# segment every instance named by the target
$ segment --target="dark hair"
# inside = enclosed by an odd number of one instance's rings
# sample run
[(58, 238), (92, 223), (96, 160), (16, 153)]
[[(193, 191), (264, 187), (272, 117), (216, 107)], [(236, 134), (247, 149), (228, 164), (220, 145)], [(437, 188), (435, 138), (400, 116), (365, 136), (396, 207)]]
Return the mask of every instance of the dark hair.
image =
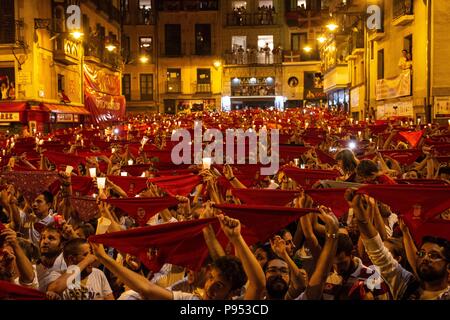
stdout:
[(361, 160), (357, 167), (356, 168), (357, 175), (361, 177), (368, 177), (374, 174), (378, 173), (379, 170), (376, 164), (371, 160)]
[(63, 236), (61, 230), (57, 228), (56, 228), (54, 223), (52, 223), (48, 225), (42, 230), (41, 235), (44, 232), (51, 232), (58, 233), (60, 235), (61, 239), (61, 241), (63, 240)]
[(435, 244), (444, 248), (444, 256), (448, 263), (449, 261), (450, 263), (450, 241), (440, 237), (430, 236), (424, 236), (422, 239), (422, 245), (426, 243), (431, 243)]
[(282, 239), (283, 237), (286, 233), (290, 233), (292, 235), (291, 231), (290, 231), (287, 229), (282, 229), (281, 231), (276, 234), (279, 235)]
[(338, 239), (337, 250), (336, 255), (338, 255), (342, 252), (344, 252), (346, 256), (350, 256), (353, 252), (353, 244), (351, 239), (348, 234), (340, 233), (338, 235)]
[(243, 268), (241, 261), (237, 258), (233, 256), (222, 256), (216, 260), (212, 263), (212, 267), (217, 268), (222, 276), (228, 281), (230, 282), (231, 286), (231, 290), (235, 290), (241, 288), (247, 281), (247, 276)]
[(75, 229), (81, 229), (86, 239), (90, 236), (95, 234), (95, 231), (93, 226), (89, 223), (84, 223), (80, 225)]
[(345, 173), (353, 173), (358, 165), (358, 161), (352, 151), (348, 149), (346, 149), (339, 151), (336, 155), (336, 161), (341, 160), (342, 160), (343, 164), (343, 168)]
[(438, 171), (438, 175), (444, 174), (449, 175), (450, 175), (450, 167), (448, 166), (444, 166), (446, 167), (440, 167)]
[(44, 191), (39, 194), (39, 195), (43, 195), (46, 202), (48, 205), (48, 203), (53, 204), (54, 197), (52, 193), (49, 191)]
[(64, 246), (63, 251), (63, 255), (64, 259), (66, 259), (70, 256), (74, 256), (78, 254), (79, 247), (83, 245), (88, 243), (86, 239), (79, 238), (75, 238), (68, 241)]

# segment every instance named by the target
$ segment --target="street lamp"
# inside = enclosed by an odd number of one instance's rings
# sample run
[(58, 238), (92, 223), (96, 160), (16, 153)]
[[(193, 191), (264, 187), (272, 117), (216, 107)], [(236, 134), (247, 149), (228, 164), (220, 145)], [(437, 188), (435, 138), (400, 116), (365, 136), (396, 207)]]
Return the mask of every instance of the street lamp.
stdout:
[(310, 53), (312, 51), (312, 47), (308, 45), (306, 45), (303, 49), (306, 53)]
[(139, 59), (140, 62), (144, 64), (148, 63), (149, 61), (149, 57), (145, 55), (142, 55)]
[(334, 32), (338, 27), (338, 25), (336, 23), (332, 22), (331, 22), (326, 25), (326, 26), (329, 31)]
[(76, 40), (77, 40), (81, 39), (84, 35), (81, 31), (77, 30), (73, 31), (69, 34)]
[(317, 39), (319, 43), (323, 44), (327, 39), (325, 36), (322, 35), (317, 38)]
[(213, 63), (214, 68), (217, 70), (220, 68), (222, 64), (221, 61), (217, 60), (216, 59)]

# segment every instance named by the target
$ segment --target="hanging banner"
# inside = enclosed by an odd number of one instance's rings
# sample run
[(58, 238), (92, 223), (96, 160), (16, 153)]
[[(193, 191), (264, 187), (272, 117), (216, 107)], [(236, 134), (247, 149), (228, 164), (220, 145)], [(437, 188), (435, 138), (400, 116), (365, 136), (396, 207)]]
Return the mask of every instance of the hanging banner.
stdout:
[(401, 72), (399, 76), (391, 79), (383, 79), (377, 80), (376, 87), (376, 100), (380, 100), (389, 99), (411, 95), (411, 70), (406, 70)]
[(125, 114), (125, 108), (126, 102), (125, 97), (120, 94), (120, 73), (116, 72), (114, 73), (104, 68), (101, 68), (94, 65), (86, 64), (84, 66), (84, 83), (85, 105), (92, 115), (93, 121), (97, 123), (107, 121), (118, 121), (122, 120)]
[(326, 93), (324, 93), (323, 88), (323, 77), (321, 73), (313, 72), (304, 72), (304, 99), (307, 100), (318, 100), (323, 99), (324, 101), (327, 97)]

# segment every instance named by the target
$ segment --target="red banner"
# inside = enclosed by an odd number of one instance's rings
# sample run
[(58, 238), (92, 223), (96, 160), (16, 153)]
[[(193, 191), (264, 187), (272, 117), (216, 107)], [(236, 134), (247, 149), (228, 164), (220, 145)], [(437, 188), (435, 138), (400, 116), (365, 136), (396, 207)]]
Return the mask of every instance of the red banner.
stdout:
[(124, 118), (126, 101), (124, 96), (120, 95), (120, 74), (107, 71), (103, 68), (99, 68), (93, 65), (85, 64), (84, 69), (85, 91), (84, 89), (85, 99), (85, 105), (91, 114), (94, 122), (98, 123), (108, 121), (119, 121)]

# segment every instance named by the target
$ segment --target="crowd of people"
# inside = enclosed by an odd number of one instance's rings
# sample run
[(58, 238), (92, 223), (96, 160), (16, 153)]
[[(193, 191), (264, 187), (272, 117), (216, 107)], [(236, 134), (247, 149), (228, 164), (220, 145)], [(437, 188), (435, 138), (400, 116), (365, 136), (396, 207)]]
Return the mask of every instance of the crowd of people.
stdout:
[[(177, 300), (404, 300), (450, 300), (450, 126), (417, 122), (405, 119), (355, 121), (342, 112), (315, 107), (287, 111), (251, 110), (222, 113), (207, 112), (173, 115), (156, 114), (136, 116), (114, 126), (86, 125), (43, 134), (24, 130), (22, 134), (6, 133), (2, 134), (0, 212), (0, 299), (98, 300), (137, 300), (154, 299)], [(261, 164), (173, 163), (171, 159), (172, 148), (178, 143), (171, 140), (172, 133), (181, 128), (191, 131), (198, 120), (205, 129), (279, 129), (279, 171), (273, 176), (260, 175)]]

